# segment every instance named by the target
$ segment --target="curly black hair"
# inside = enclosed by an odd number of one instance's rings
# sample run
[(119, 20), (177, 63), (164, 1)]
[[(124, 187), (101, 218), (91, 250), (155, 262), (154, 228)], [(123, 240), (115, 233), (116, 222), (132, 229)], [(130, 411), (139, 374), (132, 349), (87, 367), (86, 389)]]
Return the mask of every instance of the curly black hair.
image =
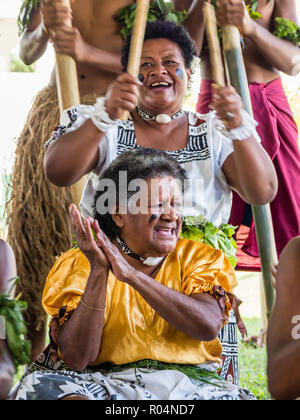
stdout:
[[(151, 39), (159, 39), (163, 38), (175, 43), (179, 46), (183, 55), (185, 63), (186, 68), (190, 69), (192, 65), (193, 60), (197, 57), (197, 52), (195, 43), (182, 25), (179, 25), (172, 22), (164, 21), (158, 21), (154, 22), (148, 22), (146, 29), (144, 42)], [(121, 62), (123, 67), (123, 71), (127, 70), (130, 49), (131, 39), (131, 34), (126, 40), (123, 46), (122, 51)]]
[[(147, 148), (139, 148), (122, 154), (110, 164), (99, 179), (98, 187), (94, 199), (93, 213), (94, 219), (98, 221), (100, 227), (111, 240), (115, 239), (120, 233), (119, 229), (113, 221), (111, 213), (112, 209), (108, 209), (110, 199), (116, 205), (127, 204), (131, 196), (137, 193), (137, 190), (130, 192), (128, 187), (131, 182), (135, 180), (147, 180), (152, 178), (170, 176), (179, 181), (182, 187), (183, 192), (185, 181), (187, 178), (186, 172), (178, 162), (177, 160), (165, 152)], [(122, 181), (126, 182), (127, 195), (124, 199), (120, 193), (120, 173), (126, 172), (126, 177), (122, 177)], [(99, 206), (104, 206), (106, 213), (99, 213)], [(101, 180), (105, 181), (100, 191), (99, 185)], [(128, 199), (126, 203), (121, 203), (122, 200)], [(116, 196), (112, 198), (110, 195), (111, 193)], [(113, 184), (113, 188), (110, 191), (110, 186)], [(102, 190), (105, 183), (105, 191)]]

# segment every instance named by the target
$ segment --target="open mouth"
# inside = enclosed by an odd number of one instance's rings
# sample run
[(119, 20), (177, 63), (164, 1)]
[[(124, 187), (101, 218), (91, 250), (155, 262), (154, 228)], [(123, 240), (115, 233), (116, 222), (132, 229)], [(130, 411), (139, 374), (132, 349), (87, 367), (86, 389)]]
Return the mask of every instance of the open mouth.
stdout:
[(168, 82), (164, 81), (159, 81), (161, 82), (155, 82), (150, 85), (150, 88), (154, 90), (166, 89), (172, 86), (172, 84)]
[(177, 235), (176, 234), (177, 230), (174, 228), (167, 228), (159, 227), (154, 230), (154, 231), (156, 235), (162, 238), (175, 238), (173, 237)]

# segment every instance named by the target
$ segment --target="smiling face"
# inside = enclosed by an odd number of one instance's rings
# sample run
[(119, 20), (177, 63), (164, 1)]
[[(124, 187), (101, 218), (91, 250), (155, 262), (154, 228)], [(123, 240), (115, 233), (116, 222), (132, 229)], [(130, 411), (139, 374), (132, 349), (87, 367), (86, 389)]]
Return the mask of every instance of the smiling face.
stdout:
[(180, 184), (172, 177), (165, 177), (163, 178), (152, 178), (146, 181), (147, 186), (146, 197), (148, 205), (146, 210), (141, 214), (119, 214), (112, 216), (115, 222), (121, 230), (121, 237), (133, 252), (142, 257), (163, 257), (172, 252), (175, 248), (181, 231), (182, 213), (182, 192)]
[(143, 79), (143, 86), (141, 89), (140, 101), (139, 105), (144, 109), (151, 113), (156, 114), (163, 113), (172, 115), (179, 111), (182, 107), (187, 88), (188, 82), (191, 74), (190, 70), (185, 68), (185, 63), (183, 55), (179, 46), (175, 43), (163, 38), (159, 39), (151, 39), (144, 42), (141, 64), (140, 68), (141, 80)]

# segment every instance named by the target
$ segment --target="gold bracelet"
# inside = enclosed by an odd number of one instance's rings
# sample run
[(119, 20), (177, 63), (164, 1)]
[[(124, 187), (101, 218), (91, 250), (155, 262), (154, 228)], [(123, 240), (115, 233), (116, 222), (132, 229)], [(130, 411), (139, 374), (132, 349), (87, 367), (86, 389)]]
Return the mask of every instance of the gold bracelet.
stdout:
[(81, 298), (81, 303), (86, 307), (89, 309), (90, 309), (97, 312), (105, 312), (105, 309), (107, 308), (104, 308), (98, 309), (91, 306), (87, 304), (83, 301), (83, 298)]

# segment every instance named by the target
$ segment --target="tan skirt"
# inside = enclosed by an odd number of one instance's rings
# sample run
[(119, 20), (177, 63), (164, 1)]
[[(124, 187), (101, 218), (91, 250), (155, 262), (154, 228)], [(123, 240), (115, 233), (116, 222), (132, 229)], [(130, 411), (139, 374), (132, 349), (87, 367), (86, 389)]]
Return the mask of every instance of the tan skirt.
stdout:
[[(22, 299), (28, 303), (28, 308), (25, 318), (30, 323), (31, 329), (41, 330), (46, 320), (46, 315), (41, 304), (41, 299), (45, 280), (57, 257), (71, 247), (72, 238), (68, 216), (68, 208), (72, 200), (70, 188), (56, 187), (46, 180), (43, 169), (44, 145), (49, 138), (59, 122), (60, 115), (56, 91), (50, 88), (44, 88), (36, 97), (33, 104), (22, 132), (18, 140), (15, 155), (15, 161), (10, 183), (11, 189), (11, 196), (6, 206), (7, 211), (8, 239), (15, 253), (17, 264), (17, 271), (20, 278), (16, 292), (22, 294)], [(82, 104), (94, 104), (97, 94), (92, 94), (81, 98)]]

